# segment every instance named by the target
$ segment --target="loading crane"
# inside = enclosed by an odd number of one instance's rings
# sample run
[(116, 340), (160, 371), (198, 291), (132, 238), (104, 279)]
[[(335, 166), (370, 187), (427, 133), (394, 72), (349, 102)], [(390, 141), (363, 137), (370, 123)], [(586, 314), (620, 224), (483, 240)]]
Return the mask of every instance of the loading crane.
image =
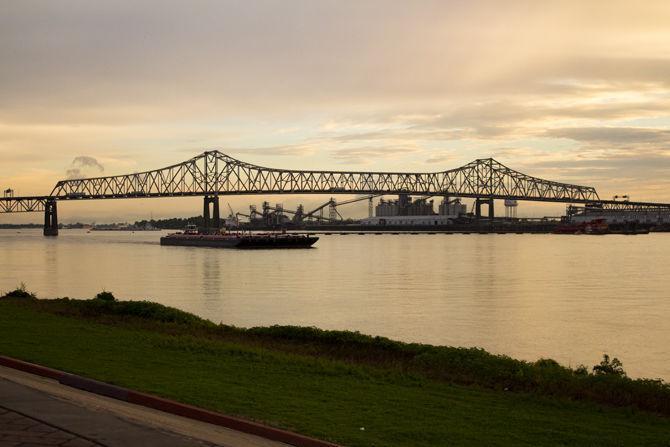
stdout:
[(338, 202), (332, 197), (326, 202), (308, 213), (304, 214), (303, 219), (311, 218), (315, 218), (315, 213), (320, 212), (319, 219), (326, 219), (323, 215), (323, 209), (329, 206), (329, 216), (326, 220), (334, 221), (339, 220), (343, 220), (343, 216), (337, 210), (338, 206), (349, 204), (361, 201), (368, 200), (369, 202), (369, 218), (372, 214), (372, 199), (380, 196), (383, 194), (373, 194)]
[(235, 212), (230, 204), (231, 203), (227, 203), (230, 213), (229, 218), (230, 221), (234, 222), (234, 226), (237, 227), (240, 225), (238, 216)]
[(303, 214), (300, 210), (295, 211), (287, 209), (277, 206), (272, 206), (267, 203), (264, 203), (263, 208), (264, 210), (273, 211), (277, 213), (286, 213), (291, 214), (295, 216), (302, 216), (298, 221), (304, 220), (308, 216), (318, 220), (333, 221), (339, 220), (335, 218), (325, 217), (320, 215), (318, 216), (313, 216), (312, 213), (317, 212), (322, 209), (326, 206), (328, 206), (330, 202), (327, 202), (326, 204), (318, 208), (312, 212), (307, 214)]
[[(324, 219), (323, 213), (322, 211), (325, 207), (330, 206), (334, 199), (331, 197), (328, 201), (313, 210), (309, 212), (304, 214), (303, 219), (303, 220), (308, 219), (315, 218), (320, 219)], [(319, 216), (315, 216), (316, 212), (320, 212)]]
[[(249, 216), (248, 216), (250, 219), (261, 218), (263, 217), (263, 214), (257, 211), (256, 205), (250, 205), (249, 208), (250, 209)], [(261, 217), (256, 217), (256, 216), (260, 216)]]

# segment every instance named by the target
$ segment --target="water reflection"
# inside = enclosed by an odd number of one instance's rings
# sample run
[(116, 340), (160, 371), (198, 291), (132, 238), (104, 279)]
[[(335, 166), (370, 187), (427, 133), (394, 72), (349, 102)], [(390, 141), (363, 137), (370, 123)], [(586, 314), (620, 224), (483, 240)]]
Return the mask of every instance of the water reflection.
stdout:
[(65, 296), (88, 298), (105, 289), (128, 299), (149, 299), (190, 311), (214, 321), (243, 326), (290, 324), (357, 330), (404, 340), (461, 346), (480, 346), (489, 350), (531, 360), (549, 356), (567, 364), (595, 364), (604, 351), (619, 357), (630, 374), (670, 378), (670, 364), (668, 360), (670, 303), (667, 297), (670, 281), (665, 267), (670, 259), (670, 235), (588, 237), (540, 235), (416, 235), (324, 236), (311, 251), (240, 251), (158, 246), (159, 233), (86, 233), (82, 231), (63, 231), (58, 238), (43, 238), (39, 231), (0, 231), (0, 290), (9, 290), (23, 281), (42, 297)]

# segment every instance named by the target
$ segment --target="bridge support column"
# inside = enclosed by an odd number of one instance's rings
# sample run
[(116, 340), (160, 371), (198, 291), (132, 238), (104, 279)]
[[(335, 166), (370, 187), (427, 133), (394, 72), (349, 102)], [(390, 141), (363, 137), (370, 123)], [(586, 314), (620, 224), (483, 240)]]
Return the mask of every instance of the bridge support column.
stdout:
[[(204, 196), (203, 219), (204, 223), (203, 222), (204, 231), (207, 232), (220, 229), (220, 220), (219, 199), (217, 195), (212, 196)], [(210, 214), (210, 203), (212, 206), (212, 211)]]
[(493, 220), (495, 216), (494, 209), (494, 199), (490, 198), (490, 199), (477, 198), (475, 202), (475, 214), (477, 219), (481, 219), (482, 216), (481, 211), (481, 205), (488, 205), (488, 219)]
[(58, 234), (57, 204), (56, 200), (47, 200), (45, 203), (45, 208), (44, 223), (43, 232), (44, 236), (57, 236)]

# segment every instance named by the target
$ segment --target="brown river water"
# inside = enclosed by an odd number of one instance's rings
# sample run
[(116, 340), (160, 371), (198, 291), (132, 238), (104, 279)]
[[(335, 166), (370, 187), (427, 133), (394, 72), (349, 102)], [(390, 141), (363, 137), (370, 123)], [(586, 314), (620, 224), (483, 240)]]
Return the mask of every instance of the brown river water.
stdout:
[(0, 230), (0, 292), (12, 289), (23, 282), (40, 297), (89, 298), (105, 288), (121, 299), (148, 299), (185, 310), (217, 322), (246, 327), (279, 324), (314, 326), (326, 329), (345, 329), (402, 340), (444, 345), (475, 347), (528, 360), (551, 357), (566, 365), (594, 365), (605, 352), (620, 359), (629, 375), (670, 380), (670, 234), (589, 236), (532, 234), (486, 235), (323, 235), (313, 249), (245, 251), (186, 247), (160, 247), (160, 232), (88, 232), (81, 230), (62, 230), (58, 238), (44, 238), (39, 230)]

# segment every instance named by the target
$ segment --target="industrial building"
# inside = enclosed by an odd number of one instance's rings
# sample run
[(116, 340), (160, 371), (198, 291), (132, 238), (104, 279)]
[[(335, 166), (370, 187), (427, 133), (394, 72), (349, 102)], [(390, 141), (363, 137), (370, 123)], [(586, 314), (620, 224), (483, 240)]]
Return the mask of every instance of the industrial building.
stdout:
[(379, 203), (375, 208), (375, 216), (360, 220), (362, 225), (389, 225), (412, 226), (425, 226), (448, 225), (455, 219), (466, 214), (467, 209), (465, 205), (460, 203), (459, 199), (450, 200), (446, 196), (438, 208), (439, 212), (436, 214), (433, 207), (433, 200), (428, 200), (425, 198), (419, 198), (414, 200), (406, 194), (401, 194), (397, 200), (388, 200), (380, 199)]
[(375, 216), (379, 217), (396, 216), (425, 216), (435, 214), (433, 208), (433, 200), (428, 201), (427, 199), (421, 198), (414, 200), (406, 194), (400, 194), (398, 200), (388, 200), (380, 199), (379, 203), (375, 208)]
[(467, 212), (467, 205), (460, 203), (460, 199), (449, 200), (446, 197), (439, 205), (438, 210), (438, 214), (442, 216), (459, 217), (465, 215)]

